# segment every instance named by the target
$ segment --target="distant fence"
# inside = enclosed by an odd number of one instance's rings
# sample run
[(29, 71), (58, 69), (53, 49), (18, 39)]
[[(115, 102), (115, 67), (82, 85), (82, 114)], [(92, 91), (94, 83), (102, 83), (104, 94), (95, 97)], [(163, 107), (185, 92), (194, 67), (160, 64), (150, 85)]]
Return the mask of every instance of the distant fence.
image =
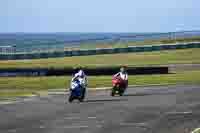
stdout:
[[(59, 76), (68, 75), (72, 75), (74, 72), (73, 68), (65, 68), (61, 69), (47, 68), (46, 69), (34, 68), (30, 69), (26, 68), (21, 68), (15, 69), (10, 68), (8, 69), (0, 69), (0, 77), (8, 77), (25, 76)], [(159, 67), (129, 67), (128, 70), (129, 75), (146, 74), (168, 74), (169, 72), (168, 67), (161, 67), (157, 66)], [(84, 68), (84, 70), (86, 74), (91, 76), (93, 75), (97, 76), (98, 75), (112, 75), (118, 72), (119, 71), (119, 67), (105, 67), (101, 68)]]
[(4, 54), (11, 53), (15, 53), (16, 51), (16, 46), (0, 46), (0, 53)]
[(196, 48), (200, 48), (200, 42), (195, 42), (191, 43), (169, 44), (153, 45), (137, 46), (133, 46), (126, 48), (119, 48), (103, 49), (85, 50), (67, 51), (60, 51), (50, 52), (32, 53), (24, 53), (6, 54), (0, 54), (0, 60), (16, 60), (27, 59), (31, 59), (50, 58), (62, 57), (77, 56), (84, 56), (91, 55), (110, 54), (123, 53), (136, 52), (140, 52), (155, 51), (166, 50), (177, 49)]

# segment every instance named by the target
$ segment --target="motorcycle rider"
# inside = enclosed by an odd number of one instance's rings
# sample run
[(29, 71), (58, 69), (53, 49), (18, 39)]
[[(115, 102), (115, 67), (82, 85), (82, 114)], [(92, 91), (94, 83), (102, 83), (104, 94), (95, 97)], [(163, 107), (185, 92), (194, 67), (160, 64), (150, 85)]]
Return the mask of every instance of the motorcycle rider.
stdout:
[(79, 68), (75, 68), (75, 73), (73, 78), (71, 79), (74, 80), (78, 78), (86, 78), (86, 76), (83, 70), (82, 71), (82, 67), (77, 67)]
[(77, 67), (76, 69), (75, 67), (75, 72), (72, 79), (72, 82), (79, 79), (79, 78), (83, 79), (84, 83), (84, 85), (82, 85), (83, 93), (84, 95), (86, 90), (87, 84), (87, 77), (82, 68), (83, 67)]
[(123, 66), (120, 68), (120, 72), (119, 72), (113, 76), (116, 77), (114, 78), (119, 77), (123, 80), (124, 80), (124, 85), (122, 86), (125, 90), (128, 86), (128, 74), (126, 70), (126, 68), (127, 67)]

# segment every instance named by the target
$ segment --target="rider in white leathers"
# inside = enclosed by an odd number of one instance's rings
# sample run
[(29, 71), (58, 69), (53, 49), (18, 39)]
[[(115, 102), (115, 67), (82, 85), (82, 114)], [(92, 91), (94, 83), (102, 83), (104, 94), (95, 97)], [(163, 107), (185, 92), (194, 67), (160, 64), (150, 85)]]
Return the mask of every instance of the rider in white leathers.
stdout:
[(76, 80), (79, 80), (83, 89), (83, 93), (85, 93), (87, 85), (87, 77), (81, 67), (80, 68), (76, 68), (75, 71), (75, 73), (72, 79), (72, 82)]

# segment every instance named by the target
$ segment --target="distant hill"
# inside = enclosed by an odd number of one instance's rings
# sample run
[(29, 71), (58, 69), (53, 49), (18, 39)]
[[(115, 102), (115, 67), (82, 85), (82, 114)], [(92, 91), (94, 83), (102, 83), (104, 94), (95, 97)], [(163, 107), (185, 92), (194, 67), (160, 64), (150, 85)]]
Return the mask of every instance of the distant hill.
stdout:
[(44, 50), (57, 48), (62, 50), (65, 46), (66, 47), (78, 46), (84, 43), (102, 43), (109, 42), (122, 41), (126, 42), (137, 41), (152, 40), (161, 39), (176, 38), (185, 37), (200, 36), (200, 31), (181, 31), (179, 32), (158, 33), (0, 33), (0, 46), (11, 46), (16, 45), (17, 52), (18, 51), (27, 51)]

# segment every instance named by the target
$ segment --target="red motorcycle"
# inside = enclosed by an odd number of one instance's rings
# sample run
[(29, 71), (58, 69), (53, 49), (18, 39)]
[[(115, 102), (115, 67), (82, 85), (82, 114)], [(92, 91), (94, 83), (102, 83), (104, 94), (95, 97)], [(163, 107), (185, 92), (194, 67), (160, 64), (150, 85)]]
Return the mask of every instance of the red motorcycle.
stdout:
[(116, 96), (114, 95), (119, 94), (121, 97), (124, 93), (127, 85), (127, 81), (122, 79), (119, 77), (113, 77), (112, 82), (113, 87), (112, 88), (111, 92), (111, 96)]

